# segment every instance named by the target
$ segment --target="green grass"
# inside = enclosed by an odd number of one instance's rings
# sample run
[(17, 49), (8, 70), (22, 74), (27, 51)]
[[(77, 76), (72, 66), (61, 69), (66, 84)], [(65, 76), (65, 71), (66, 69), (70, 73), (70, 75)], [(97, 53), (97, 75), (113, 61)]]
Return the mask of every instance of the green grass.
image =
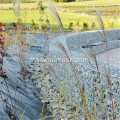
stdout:
[[(112, 4), (116, 5), (120, 4), (120, 1), (118, 0), (93, 0), (95, 1), (91, 0), (93, 1), (83, 1), (79, 2), (79, 5), (78, 4), (77, 2), (61, 3), (55, 3), (55, 6), (86, 6), (95, 5), (99, 6), (97, 5), (104, 5), (102, 6), (109, 5), (114, 5)], [(30, 2), (28, 3), (32, 2), (36, 2), (38, 0), (18, 0), (21, 2), (27, 2), (25, 3)], [(11, 0), (4, 0), (4, 4), (6, 2), (11, 2)], [(1, 3), (3, 3), (3, 0), (0, 0)], [(42, 0), (44, 1), (46, 0)], [(77, 1), (78, 0), (76, 0), (76, 1)]]
[[(95, 18), (95, 16), (89, 16), (85, 14), (79, 14), (69, 13), (63, 12), (59, 12), (60, 16), (64, 26), (65, 30), (68, 30), (69, 24), (71, 22), (73, 23), (73, 27), (75, 26), (78, 21), (80, 25), (81, 30), (82, 28), (83, 30), (83, 23), (88, 23), (89, 27), (90, 30), (91, 28), (91, 23), (94, 22)], [(25, 11), (23, 10), (21, 10), (21, 12), (20, 16), (23, 21), (23, 23), (30, 25), (31, 23), (32, 18), (37, 25), (37, 29), (39, 25), (38, 26), (39, 22), (39, 11), (37, 10), (28, 10), (27, 13), (26, 20), (25, 17)], [(6, 23), (9, 22), (7, 23), (17, 22), (18, 17), (14, 15), (14, 14), (13, 10), (0, 10), (0, 14), (5, 17), (1, 17), (0, 19), (0, 22)], [(103, 17), (103, 18), (105, 25), (106, 29), (111, 29), (112, 27), (115, 28), (120, 28), (120, 18), (118, 17)], [(52, 24), (52, 26), (54, 25), (58, 25), (57, 24), (56, 22), (52, 20), (52, 18), (48, 16), (50, 20), (50, 24)], [(96, 23), (97, 25), (97, 22)]]
[[(57, 6), (58, 11), (62, 20), (65, 30), (68, 30), (69, 24), (71, 22), (73, 23), (73, 27), (75, 26), (78, 21), (82, 30), (83, 28), (83, 23), (87, 23), (89, 25), (88, 28), (91, 29), (91, 23), (94, 22), (97, 24), (97, 23), (95, 20), (95, 11), (93, 7), (90, 6), (97, 6), (97, 8), (101, 13), (103, 16), (103, 20), (105, 24), (105, 28), (107, 29), (116, 28), (120, 28), (120, 8), (119, 4), (120, 2), (117, 0), (97, 0), (93, 1), (87, 1), (79, 2), (61, 3), (54, 3), (55, 6)], [(27, 8), (27, 15), (25, 20), (25, 11), (23, 10), (21, 10), (21, 14), (20, 16), (25, 24), (30, 25), (31, 23), (32, 18), (37, 25), (37, 29), (39, 26), (39, 11), (37, 10), (38, 8), (36, 3), (21, 3), (21, 9)], [(13, 8), (13, 4), (7, 3), (5, 4), (0, 4), (0, 15), (5, 17), (1, 17), (0, 20), (0, 22), (7, 23), (6, 20), (10, 23), (15, 22), (16, 22), (18, 18), (15, 16), (13, 10), (9, 10), (12, 9)], [(52, 26), (58, 24), (55, 22), (51, 20), (53, 19), (49, 17), (49, 16), (48, 14), (49, 19)], [(4, 9), (8, 9), (8, 10), (4, 10)], [(34, 10), (29, 10), (32, 9)]]
[[(38, 0), (18, 0), (21, 2), (28, 2), (26, 3), (32, 2), (36, 2)], [(4, 0), (4, 3), (11, 3), (12, 0)], [(0, 0), (0, 3), (3, 3), (3, 0)]]
[[(93, 13), (94, 12), (95, 14), (95, 10), (61, 10), (64, 12), (77, 13)], [(99, 10), (99, 12), (104, 13), (120, 13), (120, 10)]]
[(60, 7), (69, 6), (70, 8), (70, 6), (74, 7), (81, 6), (102, 6), (115, 5), (119, 5), (120, 3), (120, 1), (118, 0), (91, 0), (93, 1), (89, 1), (75, 2), (61, 3), (54, 3), (54, 5), (58, 7), (59, 6)]
[[(20, 3), (21, 9), (34, 7), (37, 7), (37, 4), (35, 3)], [(1, 5), (0, 3), (0, 8), (9, 8), (7, 9), (12, 8), (13, 8), (13, 4), (11, 3), (2, 3)]]
[[(71, 2), (59, 3), (55, 3), (53, 4), (57, 7), (70, 7), (68, 8), (73, 7), (85, 7), (88, 6), (86, 7), (90, 6), (88, 7), (93, 6), (116, 6), (120, 5), (120, 1), (118, 0), (93, 0), (95, 1), (91, 0), (93, 1), (89, 1), (75, 2)], [(21, 8), (27, 8), (36, 7), (37, 6), (36, 1), (38, 0), (31, 0), (36, 2), (34, 3), (21, 3)], [(10, 7), (11, 8), (13, 6), (12, 3), (1, 3), (0, 5), (0, 9), (2, 7), (6, 8), (4, 7)]]

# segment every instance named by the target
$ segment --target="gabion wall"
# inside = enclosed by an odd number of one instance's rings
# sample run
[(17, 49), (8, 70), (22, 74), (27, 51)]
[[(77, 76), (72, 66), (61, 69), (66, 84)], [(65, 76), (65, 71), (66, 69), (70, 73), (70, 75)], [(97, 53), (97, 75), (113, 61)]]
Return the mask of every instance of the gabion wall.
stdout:
[[(94, 62), (92, 62), (93, 67), (88, 63), (90, 62), (76, 62), (75, 65), (75, 70), (79, 79), (79, 82), (82, 88), (83, 92), (86, 97), (86, 102), (90, 101), (88, 105), (89, 110), (93, 110), (94, 106), (96, 106), (99, 111), (98, 113), (97, 111), (97, 117), (101, 116), (103, 120), (104, 118), (105, 120), (105, 115), (103, 111), (103, 106), (106, 106), (105, 107), (109, 116), (111, 115), (111, 106), (112, 104), (111, 99), (111, 95), (112, 95), (114, 103), (115, 109), (115, 115), (116, 119), (120, 119), (120, 86), (119, 88), (120, 82), (120, 68), (114, 66), (110, 66), (110, 71), (109, 76), (110, 74), (111, 78), (112, 94), (110, 89), (110, 85), (106, 76), (105, 75), (108, 64), (100, 61), (98, 61), (99, 69), (99, 71), (97, 70)], [(56, 78), (55, 74), (51, 74), (51, 80), (54, 85), (60, 90), (60, 84), (58, 79), (60, 79), (62, 83), (62, 89), (63, 93), (67, 89), (69, 99), (72, 103), (76, 103), (80, 105), (82, 105), (82, 101), (80, 97), (79, 98), (80, 93), (76, 79), (72, 68), (71, 67), (69, 62), (54, 61), (56, 62), (50, 62), (53, 67), (57, 76)], [(80, 48), (79, 46), (82, 45), (86, 45), (95, 42), (99, 42), (103, 41), (103, 39), (98, 32), (99, 31), (94, 31), (90, 32), (86, 32), (80, 33), (66, 36), (68, 41), (70, 46), (74, 46)], [(112, 49), (115, 48), (120, 47), (120, 39), (119, 41), (120, 35), (120, 29), (115, 29), (117, 30), (107, 30), (106, 32), (108, 49)], [(103, 44), (92, 48), (95, 53), (98, 54), (98, 53), (106, 51), (106, 48), (105, 44)], [(54, 54), (52, 49), (52, 53), (51, 51), (49, 57), (51, 59), (66, 58), (63, 54), (55, 53)], [(76, 51), (71, 51), (74, 57), (76, 56), (80, 58), (87, 58), (81, 53), (83, 52), (78, 53), (79, 49), (76, 53)], [(103, 105), (103, 101), (102, 103), (99, 102), (101, 98), (100, 93), (101, 89), (103, 94), (102, 94), (104, 101), (105, 105)], [(74, 50), (76, 49), (71, 49)]]
[[(89, 105), (88, 103), (89, 109), (89, 110), (93, 110), (94, 106), (98, 107), (98, 109), (102, 109), (104, 108), (99, 108), (100, 94), (100, 90), (102, 89), (103, 96), (105, 104), (108, 114), (111, 114), (111, 93), (109, 83), (106, 77), (105, 78), (105, 73), (106, 71), (104, 65), (106, 65), (101, 63), (101, 62), (98, 62), (99, 64), (100, 71), (95, 70), (96, 68), (93, 69), (91, 66), (87, 66), (88, 63), (85, 64), (81, 63), (75, 63), (75, 70), (79, 79), (79, 82), (82, 88), (84, 95), (87, 96), (86, 101), (87, 103), (90, 99)], [(51, 63), (54, 69), (57, 76), (57, 78), (53, 73), (51, 76), (51, 80), (54, 85), (60, 90), (60, 84), (58, 79), (60, 79), (62, 83), (62, 89), (64, 93), (67, 88), (67, 90), (69, 99), (72, 103), (76, 103), (80, 105), (82, 105), (82, 101), (80, 97), (79, 98), (80, 93), (76, 79), (76, 78), (72, 69), (69, 63), (67, 62), (53, 62), (55, 63)], [(111, 66), (110, 69), (111, 78), (112, 90), (113, 97), (115, 109), (115, 114), (118, 119), (119, 119), (120, 113), (120, 104), (119, 106), (120, 100), (120, 86), (119, 88), (120, 82), (120, 68), (115, 67)], [(56, 54), (52, 55), (51, 53), (50, 57), (53, 58), (59, 58), (63, 56)], [(98, 116), (102, 116), (104, 120), (105, 115), (99, 112)], [(100, 80), (99, 78), (100, 75)], [(69, 86), (68, 84), (69, 82)], [(65, 56), (64, 57), (65, 59)]]

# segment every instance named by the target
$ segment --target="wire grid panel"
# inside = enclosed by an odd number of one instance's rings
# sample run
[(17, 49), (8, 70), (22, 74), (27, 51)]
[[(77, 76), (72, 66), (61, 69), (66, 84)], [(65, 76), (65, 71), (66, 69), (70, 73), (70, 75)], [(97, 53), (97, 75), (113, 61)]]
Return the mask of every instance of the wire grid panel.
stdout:
[[(120, 88), (119, 86), (120, 82), (120, 78), (118, 77), (111, 76), (111, 83), (112, 93), (111, 93), (109, 80), (108, 79), (103, 72), (104, 71), (98, 71), (81, 64), (82, 63), (75, 63), (74, 67), (74, 71), (69, 62), (53, 62), (55, 63), (50, 63), (52, 64), (57, 76), (57, 79), (55, 76), (51, 75), (51, 80), (58, 88), (59, 91), (60, 89), (60, 84), (59, 80), (61, 80), (62, 88), (62, 92), (64, 93), (66, 89), (67, 93), (69, 99), (72, 104), (76, 103), (82, 106), (82, 100), (80, 96), (80, 92), (75, 74), (76, 73), (81, 87), (84, 95), (86, 99), (86, 103), (88, 103), (89, 101), (88, 108), (91, 112), (94, 108), (96, 105), (97, 110), (102, 111), (98, 113), (97, 112), (97, 117), (102, 116), (102, 118), (105, 118), (105, 114), (103, 113), (104, 107), (105, 107), (109, 116), (111, 115), (111, 109), (112, 105), (111, 96), (113, 97), (114, 105), (115, 108), (114, 109), (116, 118), (119, 119), (120, 107), (119, 102), (120, 104), (119, 96), (120, 98)], [(58, 56), (58, 55), (54, 54), (54, 56), (52, 55), (49, 57), (54, 57), (58, 58)], [(59, 56), (59, 57), (63, 57), (61, 56)], [(103, 101), (104, 99), (104, 103)]]

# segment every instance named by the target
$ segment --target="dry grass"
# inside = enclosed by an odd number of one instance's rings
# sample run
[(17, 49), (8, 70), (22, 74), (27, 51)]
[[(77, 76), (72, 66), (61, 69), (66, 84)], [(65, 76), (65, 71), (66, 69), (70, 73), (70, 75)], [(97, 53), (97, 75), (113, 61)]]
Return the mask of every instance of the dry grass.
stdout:
[[(62, 43), (56, 38), (54, 38), (52, 42), (53, 42), (56, 47), (62, 52), (62, 54), (66, 56), (66, 58), (68, 58), (70, 66), (70, 67), (72, 70), (76, 79), (78, 87), (80, 92), (80, 96), (78, 97), (81, 97), (82, 101), (82, 105), (81, 106), (74, 104), (70, 103), (71, 106), (76, 106), (77, 109), (82, 109), (81, 116), (88, 120), (96, 120), (98, 119), (96, 115), (96, 113), (101, 112), (101, 113), (105, 113), (105, 118), (106, 120), (108, 119), (107, 110), (106, 110), (103, 96), (102, 87), (98, 88), (97, 88), (100, 95), (100, 99), (99, 104), (100, 104), (102, 108), (103, 106), (103, 112), (101, 108), (100, 112), (99, 110), (95, 105), (94, 110), (93, 112), (89, 111), (88, 107), (88, 103), (86, 102), (86, 98), (83, 93), (82, 88), (79, 82), (78, 74), (77, 74), (74, 62), (71, 62), (70, 59), (72, 57), (71, 55), (71, 51), (68, 51), (68, 49), (66, 49)], [(104, 24), (101, 16), (98, 10), (95, 7), (96, 12), (98, 16), (97, 15), (97, 20), (100, 28), (102, 31), (103, 32), (99, 32), (105, 41), (106, 41), (106, 37)], [(61, 20), (58, 14), (56, 9), (55, 8), (52, 3), (49, 3), (50, 9), (52, 13), (51, 13), (56, 19), (59, 25), (61, 30), (63, 30), (62, 32), (64, 32), (64, 30)], [(93, 60), (96, 66), (98, 73), (97, 75), (100, 77), (96, 78), (99, 80), (97, 81), (101, 81), (100, 75), (99, 71), (100, 72), (98, 65), (98, 63), (96, 57), (96, 56), (92, 50), (91, 48), (90, 51), (87, 55), (85, 52), (85, 54), (89, 60), (89, 57)], [(110, 74), (109, 71), (109, 67), (106, 71), (105, 76), (110, 86), (111, 93), (112, 95), (111, 80)], [(114, 107), (113, 98), (111, 94), (112, 107), (111, 110), (112, 119), (115, 120), (114, 109)], [(61, 97), (61, 92), (63, 88), (62, 87), (61, 80), (58, 79), (60, 83), (60, 95)], [(55, 104), (59, 105), (58, 106), (62, 105), (61, 99), (62, 99), (60, 96), (60, 102), (55, 101), (57, 102)], [(73, 115), (75, 120), (77, 119), (75, 113), (76, 115), (76, 111), (75, 112), (74, 110), (72, 117)], [(58, 118), (63, 118), (62, 113), (61, 116), (53, 116), (53, 118), (60, 117)], [(67, 94), (64, 95), (64, 96), (66, 100), (68, 99), (67, 96)], [(107, 42), (106, 44), (106, 50), (107, 48)], [(69, 49), (69, 45), (68, 43), (68, 47)], [(108, 62), (109, 64), (109, 60), (108, 58)], [(69, 83), (68, 81), (68, 85), (69, 87)], [(67, 115), (66, 118), (68, 118)], [(55, 72), (54, 69), (53, 71)], [(67, 42), (67, 39), (66, 40)], [(108, 53), (107, 54), (108, 56)], [(90, 63), (91, 65), (91, 62)], [(57, 112), (57, 109), (56, 110)]]
[[(64, 46), (52, 33), (53, 33), (52, 29), (50, 29), (51, 36), (49, 36), (50, 40), (62, 53), (69, 61), (70, 67), (72, 70), (76, 79), (77, 84), (80, 92), (79, 95), (79, 96), (82, 100), (82, 105), (74, 104), (70, 103), (69, 105), (70, 105), (77, 108), (71, 115), (75, 120), (77, 119), (76, 117), (77, 109), (81, 109), (81, 113), (79, 114), (82, 118), (83, 117), (88, 120), (96, 120), (98, 119), (96, 115), (97, 112), (101, 112), (105, 113), (106, 120), (107, 118), (108, 120), (107, 112), (105, 106), (104, 99), (102, 96), (102, 89), (98, 90), (98, 91), (100, 95), (100, 103), (101, 107), (103, 104), (104, 111), (99, 111), (96, 107), (95, 105), (94, 109), (95, 110), (91, 112), (88, 108), (88, 106), (89, 102), (86, 102), (86, 97), (83, 92), (81, 85), (79, 81), (79, 79), (78, 75), (76, 71), (76, 67), (74, 62), (71, 62), (70, 58), (72, 58), (72, 56), (71, 51), (67, 51), (70, 49), (67, 49)], [(12, 32), (16, 35), (14, 39), (13, 38), (13, 43), (15, 44), (18, 57), (19, 57), (22, 71), (24, 71), (25, 63), (25, 55), (24, 51), (26, 51), (26, 46), (28, 45), (24, 42), (21, 29), (16, 30), (18, 31)], [(48, 8), (51, 16), (57, 21), (60, 31), (64, 33), (65, 35), (64, 26), (60, 17), (54, 5), (50, 2), (47, 4), (49, 5)], [(64, 98), (65, 99), (68, 100), (68, 93), (66, 92), (69, 85), (70, 79), (66, 87), (66, 91), (64, 92), (62, 92), (63, 86), (62, 88), (61, 80), (58, 79), (58, 80), (60, 84), (60, 95), (56, 100), (55, 104), (59, 105), (57, 106), (66, 105), (62, 102)], [(101, 16), (98, 10), (96, 8), (97, 15), (98, 15), (97, 19), (99, 26), (102, 31), (103, 32), (100, 32), (101, 35), (104, 39), (106, 41), (105, 27)], [(89, 56), (92, 58), (96, 66), (98, 72), (100, 71), (99, 69), (97, 60), (95, 55), (91, 49), (90, 48), (90, 53), (88, 54), (85, 53), (85, 54), (89, 60), (90, 64), (92, 65), (90, 61)], [(106, 70), (105, 77), (106, 77), (108, 82), (110, 86), (110, 89), (112, 95), (111, 81), (110, 72), (109, 74), (109, 70), (110, 69)], [(114, 107), (113, 98), (111, 94), (111, 98), (112, 104), (111, 112), (113, 119), (114, 120), (115, 120), (114, 109)], [(16, 12), (15, 12), (19, 17), (20, 7), (19, 2), (17, 9), (15, 6)], [(52, 118), (63, 118), (63, 114), (59, 115), (61, 116), (51, 116)], [(20, 119), (22, 119), (23, 116), (25, 111), (28, 106), (26, 106), (25, 110), (24, 110), (22, 115)], [(98, 80), (101, 80), (99, 73), (98, 75)], [(53, 71), (55, 73), (54, 69), (51, 66), (51, 71)], [(58, 109), (57, 107), (55, 114), (56, 114)], [(69, 48), (69, 44), (68, 42), (67, 47)], [(106, 44), (106, 50), (107, 48), (107, 42)], [(46, 118), (42, 118), (41, 119), (41, 120), (44, 119)], [(39, 115), (42, 116), (42, 113)], [(109, 64), (109, 60), (108, 58), (108, 62)], [(48, 118), (46, 117), (51, 117), (49, 116), (45, 117)], [(68, 118), (67, 115), (66, 118)], [(107, 55), (108, 57), (108, 52)], [(44, 105), (43, 108), (44, 110)], [(64, 110), (63, 113), (65, 112)], [(14, 4), (16, 4), (15, 2)], [(67, 39), (66, 40), (67, 42)]]

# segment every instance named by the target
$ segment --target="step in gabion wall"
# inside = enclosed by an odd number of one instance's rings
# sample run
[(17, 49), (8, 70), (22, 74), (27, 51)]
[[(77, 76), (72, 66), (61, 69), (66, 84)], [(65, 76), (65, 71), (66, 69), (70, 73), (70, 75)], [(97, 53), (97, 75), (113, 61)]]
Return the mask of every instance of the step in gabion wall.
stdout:
[[(116, 48), (120, 47), (120, 40), (113, 40), (108, 42), (104, 44), (100, 44), (102, 45), (92, 47), (93, 52), (96, 54), (98, 54), (104, 52), (104, 51)], [(107, 44), (107, 48), (106, 50), (106, 45)]]
[[(99, 31), (95, 30), (97, 31), (79, 32), (81, 33), (70, 34), (67, 36), (67, 40), (69, 44), (69, 48), (72, 50), (80, 50), (81, 47), (88, 45), (92, 43), (103, 42), (105, 42), (104, 38), (100, 35), (102, 34), (103, 34), (102, 31)], [(108, 47), (108, 49), (112, 49), (118, 47), (120, 47), (120, 29), (114, 29), (110, 30), (107, 30), (105, 31), (106, 35), (107, 44), (109, 44)], [(103, 52), (103, 50), (106, 51), (106, 49), (105, 44), (101, 45), (96, 47), (98, 48), (94, 47), (93, 50), (96, 54), (97, 54), (101, 52)], [(102, 33), (100, 34), (100, 32)]]

